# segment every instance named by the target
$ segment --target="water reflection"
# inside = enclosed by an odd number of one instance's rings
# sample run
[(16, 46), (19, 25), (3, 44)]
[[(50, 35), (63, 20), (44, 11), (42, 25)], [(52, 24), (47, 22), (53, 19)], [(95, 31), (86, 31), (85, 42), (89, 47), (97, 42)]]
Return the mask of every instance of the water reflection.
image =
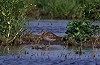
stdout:
[(70, 49), (72, 48), (66, 48), (68, 47), (64, 48), (63, 46), (59, 45), (51, 45), (49, 50), (37, 49), (32, 49), (32, 46), (30, 45), (23, 45), (25, 46), (22, 45), (20, 46), (16, 46), (4, 47), (6, 48), (2, 47), (0, 49), (0, 54), (3, 55), (14, 55), (12, 54), (18, 55), (22, 55), (23, 56), (24, 55), (30, 57), (28, 56), (32, 57), (30, 56), (35, 57), (42, 57), (42, 58), (46, 57), (47, 59), (47, 57), (52, 58), (60, 58), (75, 59), (79, 59), (83, 58), (81, 59), (92, 58), (100, 58), (100, 49), (94, 49), (96, 50), (88, 49), (83, 50), (81, 51), (85, 53), (80, 54), (82, 55), (76, 54), (76, 50)]
[[(3, 46), (0, 50), (0, 55), (1, 53), (0, 58), (0, 62), (5, 64), (2, 65), (7, 65), (9, 61), (10, 65), (16, 64), (17, 65), (21, 64), (22, 65), (32, 65), (32, 64), (37, 65), (42, 65), (40, 64), (44, 65), (48, 65), (49, 62), (49, 65), (67, 65), (65, 64), (69, 65), (73, 64), (74, 65), (80, 65), (82, 63), (84, 64), (82, 65), (86, 65), (85, 63), (89, 62), (87, 63), (89, 63), (88, 65), (91, 65), (90, 62), (94, 63), (98, 63), (99, 64), (98, 62), (100, 61), (100, 49), (95, 49), (94, 51), (91, 49), (85, 49), (81, 51), (85, 53), (80, 54), (82, 55), (76, 54), (76, 53), (75, 49), (70, 48), (61, 46), (62, 45), (51, 45), (49, 50), (39, 49), (32, 49), (32, 46), (34, 45), (24, 45), (19, 46), (9, 47), (9, 52), (6, 47), (5, 49), (5, 53), (4, 50)], [(27, 64), (27, 63), (31, 63), (31, 64)], [(94, 55), (95, 52), (95, 57)], [(76, 64), (77, 62), (78, 64)]]

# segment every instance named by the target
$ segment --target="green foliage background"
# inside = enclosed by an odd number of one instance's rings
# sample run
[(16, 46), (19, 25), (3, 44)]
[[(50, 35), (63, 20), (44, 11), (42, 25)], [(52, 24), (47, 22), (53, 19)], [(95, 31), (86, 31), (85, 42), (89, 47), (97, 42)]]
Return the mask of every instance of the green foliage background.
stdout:
[(84, 18), (93, 19), (100, 19), (100, 0), (34, 0), (34, 4), (35, 4), (37, 9), (39, 10), (40, 16), (43, 16), (41, 17), (46, 16), (47, 18), (47, 15), (49, 19), (50, 18), (58, 19), (56, 18), (61, 19), (80, 19)]

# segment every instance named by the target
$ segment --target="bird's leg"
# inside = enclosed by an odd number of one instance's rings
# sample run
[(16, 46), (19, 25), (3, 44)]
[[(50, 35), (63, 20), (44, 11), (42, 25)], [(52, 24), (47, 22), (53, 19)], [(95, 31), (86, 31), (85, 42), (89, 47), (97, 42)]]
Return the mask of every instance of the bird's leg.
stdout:
[(47, 51), (50, 47), (50, 40), (48, 45), (46, 45), (46, 49)]
[(49, 47), (50, 45), (50, 40), (49, 42)]
[(49, 40), (48, 50), (50, 47), (50, 42)]

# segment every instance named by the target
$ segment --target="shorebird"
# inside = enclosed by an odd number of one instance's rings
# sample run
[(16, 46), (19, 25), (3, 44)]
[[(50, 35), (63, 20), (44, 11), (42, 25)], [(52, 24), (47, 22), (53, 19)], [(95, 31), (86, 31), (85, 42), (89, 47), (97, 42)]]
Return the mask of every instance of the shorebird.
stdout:
[(41, 33), (41, 38), (47, 41), (49, 41), (49, 46), (51, 41), (52, 42), (53, 42), (60, 38), (61, 37), (59, 37), (53, 33), (51, 32), (45, 31), (47, 30), (42, 30)]

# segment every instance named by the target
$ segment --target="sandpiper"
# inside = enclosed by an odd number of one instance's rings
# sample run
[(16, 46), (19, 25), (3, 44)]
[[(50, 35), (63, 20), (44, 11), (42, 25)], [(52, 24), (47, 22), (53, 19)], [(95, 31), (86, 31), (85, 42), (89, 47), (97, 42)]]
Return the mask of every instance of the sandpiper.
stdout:
[(51, 32), (45, 31), (47, 30), (42, 30), (41, 33), (41, 38), (47, 41), (49, 41), (49, 46), (51, 41), (52, 42), (53, 42), (57, 40), (58, 38), (59, 40), (59, 37), (53, 33)]

